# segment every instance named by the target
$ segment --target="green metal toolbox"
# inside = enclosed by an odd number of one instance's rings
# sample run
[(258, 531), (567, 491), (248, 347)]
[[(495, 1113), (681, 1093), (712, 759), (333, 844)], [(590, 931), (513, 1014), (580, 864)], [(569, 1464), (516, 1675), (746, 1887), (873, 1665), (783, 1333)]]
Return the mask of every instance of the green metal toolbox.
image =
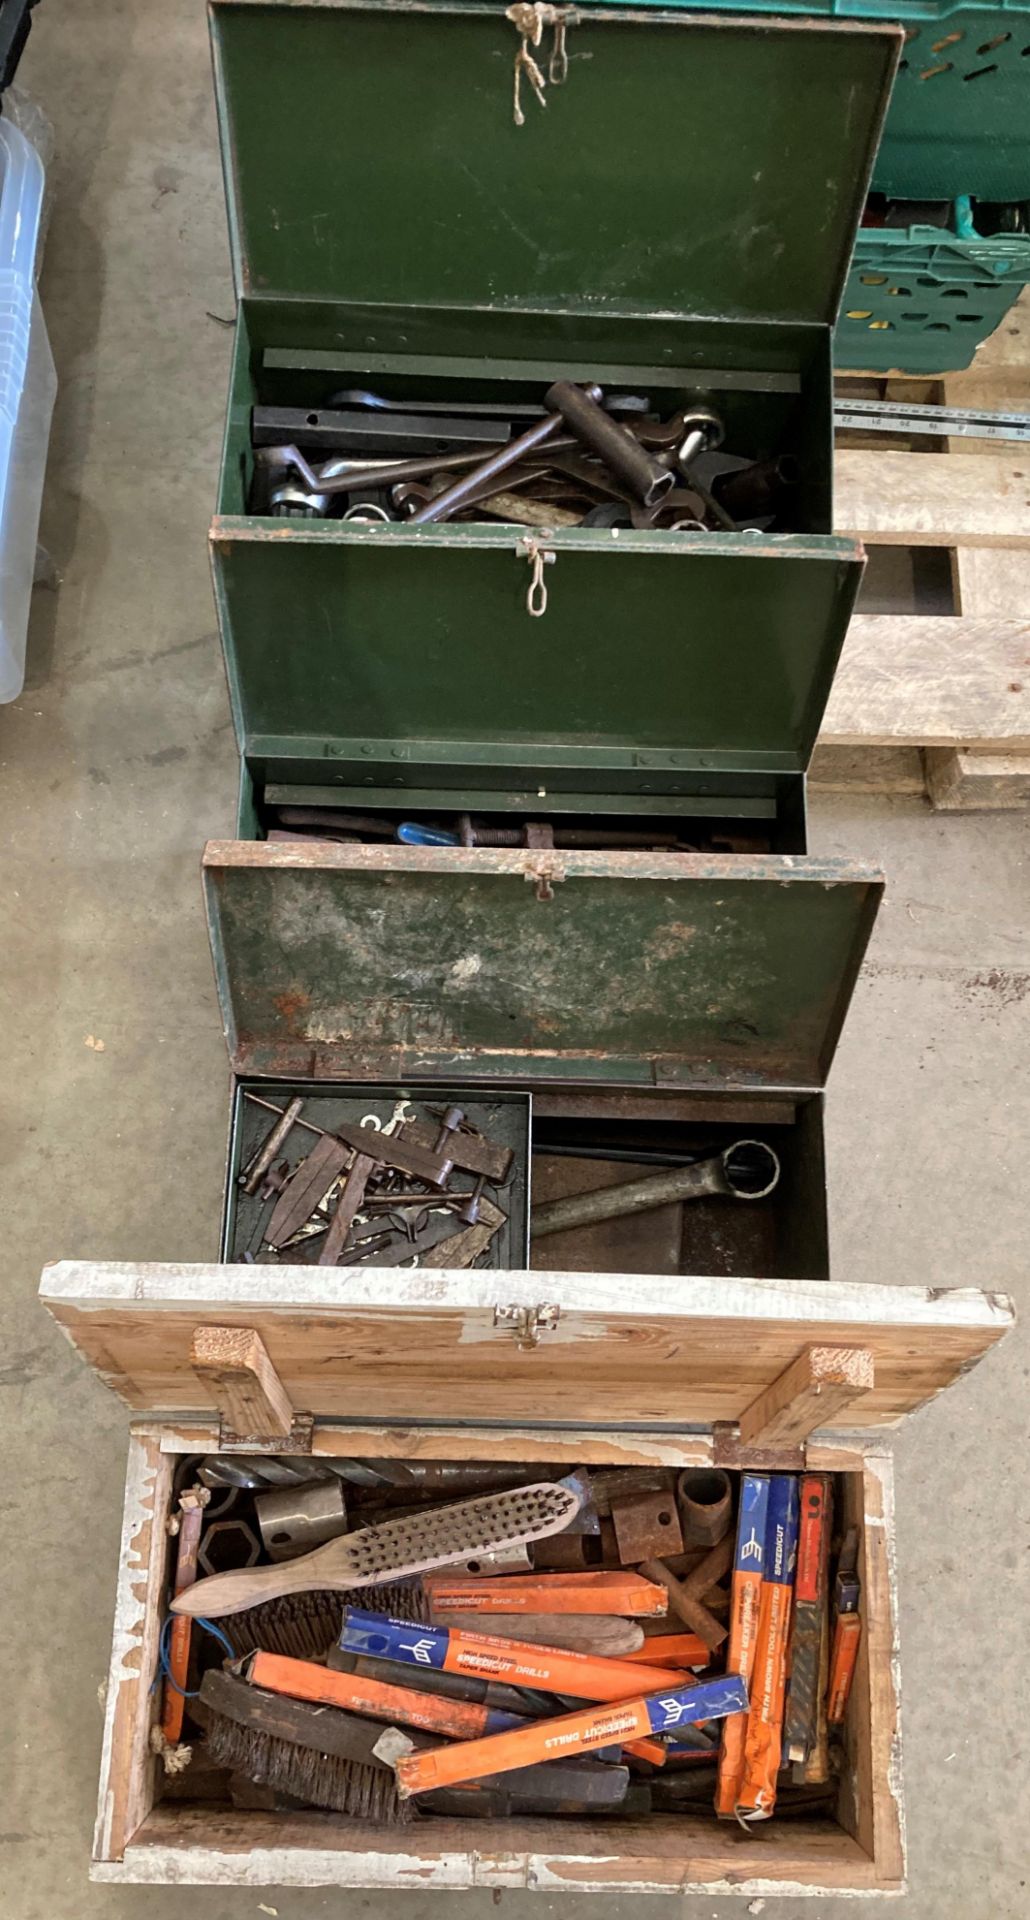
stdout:
[[(697, 786), (730, 790), (799, 788), (858, 586), (860, 548), (832, 535), (831, 334), (900, 39), (893, 29), (580, 9), (566, 85), (515, 127), (510, 90), (519, 37), (499, 5), (351, 3), (285, 6), (213, 0), (215, 70), (239, 310), (218, 505), (211, 538), (216, 598), (239, 746), (258, 804), (268, 783), (368, 793), (496, 792), (498, 803), (566, 790), (609, 814), (633, 794), (684, 796)], [(545, 617), (526, 611), (533, 570), (525, 529), (479, 525), (366, 527), (330, 519), (290, 522), (247, 515), (252, 404), (306, 405), (353, 381), (394, 397), (534, 400), (558, 374), (633, 387), (666, 410), (700, 388), (757, 447), (794, 454), (803, 470), (790, 530), (773, 536), (561, 530), (547, 541)], [(804, 115), (796, 111), (797, 60), (810, 77)]]

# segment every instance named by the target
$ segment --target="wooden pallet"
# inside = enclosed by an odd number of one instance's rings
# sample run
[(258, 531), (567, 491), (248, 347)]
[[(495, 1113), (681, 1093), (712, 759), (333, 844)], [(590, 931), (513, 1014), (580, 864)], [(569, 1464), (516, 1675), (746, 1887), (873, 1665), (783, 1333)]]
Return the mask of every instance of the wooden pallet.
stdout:
[[(964, 438), (935, 443), (940, 451), (919, 451), (885, 434), (882, 447), (841, 435), (835, 462), (837, 528), (862, 538), (868, 546), (935, 547), (949, 550), (954, 614), (941, 616), (906, 612), (854, 616), (811, 767), (812, 785), (837, 790), (925, 794), (942, 811), (1030, 805), (1030, 447)], [(1030, 411), (1030, 295), (1028, 290), (967, 371), (933, 383), (898, 377), (879, 384), (884, 397)], [(869, 381), (849, 376), (842, 390), (873, 392)]]

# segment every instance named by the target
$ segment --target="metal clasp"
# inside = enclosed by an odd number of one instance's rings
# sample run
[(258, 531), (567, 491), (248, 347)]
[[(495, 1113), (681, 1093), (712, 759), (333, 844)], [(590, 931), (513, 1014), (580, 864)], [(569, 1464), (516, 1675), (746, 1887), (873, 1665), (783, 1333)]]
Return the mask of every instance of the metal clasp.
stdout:
[(544, 567), (556, 561), (556, 554), (540, 545), (536, 537), (532, 535), (524, 535), (518, 542), (517, 551), (529, 561), (532, 567), (532, 577), (527, 593), (527, 610), (532, 617), (542, 617), (547, 608), (548, 596), (544, 575)]
[(522, 1350), (530, 1350), (538, 1345), (542, 1333), (556, 1329), (560, 1318), (561, 1309), (558, 1303), (541, 1303), (534, 1306), (512, 1304), (508, 1305), (496, 1305), (494, 1311), (494, 1328), (509, 1327), (514, 1334), (517, 1346)]

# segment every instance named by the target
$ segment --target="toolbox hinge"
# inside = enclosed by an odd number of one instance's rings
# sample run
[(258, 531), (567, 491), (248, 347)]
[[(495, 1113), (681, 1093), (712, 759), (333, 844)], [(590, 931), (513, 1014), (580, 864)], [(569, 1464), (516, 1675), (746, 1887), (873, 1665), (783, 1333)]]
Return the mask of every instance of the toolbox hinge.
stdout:
[(712, 1466), (729, 1471), (738, 1471), (794, 1473), (803, 1472), (807, 1465), (807, 1451), (804, 1444), (772, 1446), (763, 1446), (742, 1440), (738, 1423), (730, 1421), (716, 1421), (712, 1427)]
[(223, 1414), (219, 1420), (218, 1452), (245, 1452), (266, 1455), (309, 1455), (312, 1451), (314, 1416), (310, 1414), (295, 1414), (289, 1433), (281, 1436), (242, 1434), (231, 1427)]
[(541, 1334), (555, 1329), (560, 1319), (561, 1309), (558, 1303), (542, 1303), (535, 1305), (494, 1305), (494, 1327), (510, 1327), (519, 1349), (528, 1350), (539, 1344)]

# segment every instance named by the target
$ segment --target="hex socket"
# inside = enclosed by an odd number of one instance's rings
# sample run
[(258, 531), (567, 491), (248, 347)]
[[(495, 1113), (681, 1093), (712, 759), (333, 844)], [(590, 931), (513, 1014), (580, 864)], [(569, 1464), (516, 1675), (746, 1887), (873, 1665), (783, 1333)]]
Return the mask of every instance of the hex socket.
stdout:
[(677, 1505), (685, 1544), (701, 1546), (715, 1546), (728, 1531), (732, 1521), (732, 1488), (727, 1474), (720, 1469), (685, 1469), (677, 1480)]
[(568, 381), (558, 381), (548, 389), (544, 402), (558, 413), (581, 444), (599, 457), (644, 506), (653, 506), (675, 483), (675, 475), (648, 452), (624, 426), (613, 420), (595, 400), (591, 392)]
[(340, 1479), (334, 1478), (328, 1481), (317, 1481), (307, 1486), (278, 1488), (258, 1496), (254, 1505), (264, 1547), (272, 1560), (278, 1562), (293, 1559), (345, 1533), (347, 1529), (346, 1505)]

